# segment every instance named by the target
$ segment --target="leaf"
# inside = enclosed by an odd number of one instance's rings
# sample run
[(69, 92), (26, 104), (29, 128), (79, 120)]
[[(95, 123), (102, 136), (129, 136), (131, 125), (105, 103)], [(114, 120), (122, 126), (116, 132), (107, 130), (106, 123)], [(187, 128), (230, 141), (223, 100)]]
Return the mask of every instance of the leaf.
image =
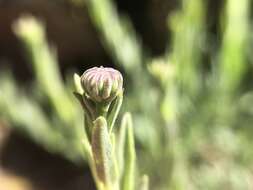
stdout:
[(110, 108), (112, 109), (110, 109), (108, 114), (108, 118), (109, 132), (111, 133), (112, 130), (118, 115), (122, 104), (123, 99), (123, 95), (122, 93), (118, 95), (115, 100), (111, 103)]
[(84, 92), (84, 91), (81, 85), (81, 80), (79, 75), (75, 73), (73, 77), (74, 79), (75, 88), (76, 92), (82, 95)]
[(124, 114), (123, 119), (122, 119), (120, 128), (118, 140), (118, 144), (116, 148), (117, 148), (117, 156), (119, 171), (120, 176), (122, 176), (123, 171), (124, 167), (124, 153), (126, 137), (127, 123), (127, 114), (128, 113)]
[(132, 119), (130, 113), (126, 113), (124, 116), (123, 120), (122, 125), (126, 130), (125, 136), (126, 136), (124, 148), (124, 156), (125, 160), (124, 163), (124, 167), (122, 183), (122, 190), (132, 190), (134, 189), (135, 173), (135, 165), (136, 157), (135, 146), (133, 130)]
[(86, 115), (88, 116), (89, 120), (93, 121), (95, 117), (95, 110), (94, 105), (90, 102), (92, 101), (87, 100), (89, 99), (84, 96), (86, 95), (81, 95), (81, 94), (77, 92), (73, 92), (73, 93), (81, 105), (83, 109), (84, 110)]
[(104, 189), (111, 189), (112, 186), (116, 175), (113, 157), (112, 145), (110, 141), (110, 137), (107, 128), (107, 123), (104, 117), (98, 117), (94, 122), (94, 124), (92, 132), (92, 149), (96, 170), (96, 174), (100, 183), (104, 183), (103, 184), (106, 188)]

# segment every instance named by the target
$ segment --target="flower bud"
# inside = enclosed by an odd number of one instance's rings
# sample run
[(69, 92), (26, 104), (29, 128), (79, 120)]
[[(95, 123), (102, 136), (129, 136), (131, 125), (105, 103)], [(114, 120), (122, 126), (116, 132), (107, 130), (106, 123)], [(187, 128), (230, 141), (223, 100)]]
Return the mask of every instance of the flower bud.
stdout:
[(86, 94), (87, 95), (95, 102), (109, 102), (113, 100), (122, 90), (123, 82), (123, 78), (120, 72), (116, 70), (111, 68), (97, 67), (93, 67), (93, 68), (86, 70), (81, 77), (81, 84)]

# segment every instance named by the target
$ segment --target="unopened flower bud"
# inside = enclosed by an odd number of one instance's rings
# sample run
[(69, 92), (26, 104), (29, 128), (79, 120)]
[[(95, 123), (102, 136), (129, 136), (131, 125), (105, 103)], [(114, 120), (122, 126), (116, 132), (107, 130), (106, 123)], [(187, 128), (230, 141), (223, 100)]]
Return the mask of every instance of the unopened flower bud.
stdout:
[(87, 95), (95, 102), (109, 102), (113, 100), (122, 90), (123, 82), (123, 78), (120, 72), (116, 70), (111, 68), (98, 67), (94, 67), (90, 69), (89, 69), (82, 74), (81, 79), (81, 84), (86, 94)]

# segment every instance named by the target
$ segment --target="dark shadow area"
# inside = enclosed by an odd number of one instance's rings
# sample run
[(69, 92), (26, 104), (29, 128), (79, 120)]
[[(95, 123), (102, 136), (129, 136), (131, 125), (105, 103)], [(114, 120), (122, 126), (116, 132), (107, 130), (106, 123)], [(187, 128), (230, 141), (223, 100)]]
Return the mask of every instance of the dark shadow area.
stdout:
[(133, 23), (134, 26), (146, 49), (148, 49), (151, 55), (156, 56), (163, 54), (166, 48), (170, 43), (170, 33), (167, 22), (168, 13), (172, 12), (172, 11), (177, 9), (179, 5), (179, 2), (175, 0), (141, 0), (137, 1), (133, 0), (124, 1), (118, 0), (114, 0), (120, 12), (129, 17)]
[(90, 175), (88, 167), (84, 166), (83, 167), (77, 166), (57, 155), (50, 154), (44, 150), (40, 147), (36, 145), (29, 140), (14, 132), (10, 136), (5, 143), (4, 147), (2, 147), (0, 161), (3, 168), (10, 172), (24, 177), (28, 179), (32, 184), (35, 190), (95, 190), (95, 189), (91, 175)]
[(32, 76), (32, 72), (25, 54), (24, 48), (21, 43), (17, 39), (12, 30), (12, 25), (21, 15), (30, 14), (40, 19), (45, 23), (47, 32), (48, 41), (56, 48), (61, 70), (64, 72), (66, 68), (77, 68), (82, 67), (82, 70), (95, 65), (112, 65), (112, 61), (101, 43), (96, 30), (92, 24), (86, 11), (68, 4), (46, 0), (37, 0), (31, 1), (27, 0), (13, 1), (8, 1), (4, 0), (0, 2), (0, 21), (1, 25), (0, 30), (0, 66), (10, 66), (15, 75), (15, 77), (24, 81), (29, 81)]

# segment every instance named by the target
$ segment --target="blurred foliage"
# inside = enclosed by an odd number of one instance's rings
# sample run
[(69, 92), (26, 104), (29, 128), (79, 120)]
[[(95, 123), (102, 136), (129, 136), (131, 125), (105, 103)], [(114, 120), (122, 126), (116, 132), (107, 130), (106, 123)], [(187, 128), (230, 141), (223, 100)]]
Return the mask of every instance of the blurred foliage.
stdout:
[(14, 79), (11, 72), (7, 70), (3, 70), (0, 75), (1, 76), (0, 83), (0, 107), (1, 114), (5, 118), (12, 122), (12, 126), (30, 136), (33, 140), (52, 152), (59, 153), (76, 162), (85, 158), (83, 152), (80, 142), (83, 137), (82, 120), (82, 113), (71, 96), (71, 91), (65, 91), (66, 86), (63, 82), (60, 75), (55, 52), (53, 48), (48, 46), (46, 42), (45, 33), (43, 25), (32, 17), (26, 16), (15, 23), (14, 30), (18, 37), (23, 41), (26, 48), (28, 57), (31, 61), (35, 74), (36, 80), (30, 84), (30, 87), (26, 90), (19, 85)]
[[(252, 44), (250, 10), (252, 3), (248, 0), (226, 0), (221, 15), (221, 29), (217, 35), (219, 42), (215, 50), (212, 46), (211, 35), (207, 28), (207, 0), (181, 0), (181, 8), (168, 16), (168, 28), (171, 32), (172, 42), (168, 46), (165, 54), (157, 58), (150, 57), (140, 41), (129, 19), (119, 14), (112, 0), (89, 0), (83, 1), (101, 37), (103, 43), (108, 52), (119, 66), (125, 71), (125, 101), (122, 109), (132, 112), (134, 122), (136, 139), (138, 144), (137, 155), (139, 169), (150, 176), (151, 189), (164, 189), (183, 190), (187, 189), (214, 190), (218, 189), (245, 190), (253, 189), (253, 182), (252, 164), (253, 160), (252, 137), (253, 110), (252, 71)], [(59, 152), (68, 157), (82, 157), (79, 142), (82, 137), (81, 126), (81, 112), (70, 95), (71, 89), (63, 83), (59, 76), (55, 54), (47, 45), (43, 35), (39, 34), (34, 38), (31, 33), (25, 37), (20, 30), (15, 27), (19, 37), (24, 40), (30, 55), (37, 81), (29, 87), (29, 92), (24, 92), (7, 72), (1, 73), (0, 88), (0, 109), (3, 116), (13, 123), (16, 128), (23, 131), (36, 141), (51, 151)], [(82, 5), (82, 1), (78, 0), (78, 5)], [(31, 41), (24, 39), (28, 37)]]

